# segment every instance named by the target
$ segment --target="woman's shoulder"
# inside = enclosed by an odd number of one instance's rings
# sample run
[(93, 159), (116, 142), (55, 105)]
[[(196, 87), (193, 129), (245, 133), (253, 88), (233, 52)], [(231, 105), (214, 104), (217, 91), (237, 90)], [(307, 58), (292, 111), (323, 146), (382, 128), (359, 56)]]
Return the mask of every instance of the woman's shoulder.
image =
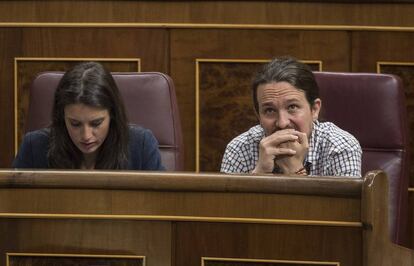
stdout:
[(135, 125), (129, 125), (129, 150), (130, 158), (129, 169), (142, 170), (165, 170), (161, 163), (160, 153), (158, 147), (158, 142), (156, 138), (152, 133), (151, 130)]
[(23, 142), (20, 147), (17, 156), (13, 162), (12, 166), (16, 168), (48, 168), (47, 155), (48, 148), (49, 144), (49, 129), (40, 129), (42, 130), (37, 130), (26, 133), (24, 137)]
[(145, 128), (134, 124), (130, 124), (129, 127), (129, 134), (131, 139), (138, 138), (152, 137), (153, 135), (153, 133), (151, 131), (151, 130)]
[(128, 125), (129, 133), (132, 134), (143, 134), (147, 129), (144, 128), (135, 124), (130, 124)]
[(132, 125), (129, 125), (129, 145), (135, 147), (135, 149), (137, 145), (142, 147), (143, 146), (148, 146), (157, 145), (158, 147), (158, 142), (155, 137), (151, 131), (151, 130), (145, 128), (134, 124), (130, 124)]
[(25, 134), (24, 138), (24, 142), (30, 141), (28, 142), (32, 143), (42, 143), (47, 142), (49, 141), (50, 131), (48, 128), (42, 128), (44, 129), (34, 130), (36, 131), (31, 131)]

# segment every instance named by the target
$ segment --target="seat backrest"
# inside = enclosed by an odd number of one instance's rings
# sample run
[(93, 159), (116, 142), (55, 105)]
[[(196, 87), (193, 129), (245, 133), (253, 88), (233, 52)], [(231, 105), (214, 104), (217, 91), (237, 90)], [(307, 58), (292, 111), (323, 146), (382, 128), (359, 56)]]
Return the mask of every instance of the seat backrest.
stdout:
[(400, 79), (394, 75), (363, 73), (342, 73), (314, 72), (320, 91), (322, 102), (322, 111), (321, 116), (322, 120), (330, 121), (351, 133), (359, 140), (363, 151), (362, 162), (362, 175), (371, 170), (380, 169), (385, 171), (389, 177), (390, 219), (391, 238), (395, 243), (405, 244), (407, 240), (407, 212), (408, 182), (408, 150), (409, 144), (406, 108), (403, 88)]
[[(139, 73), (133, 72), (111, 73), (120, 90), (126, 109), (129, 122), (150, 129), (158, 140), (163, 164), (168, 171), (176, 171), (183, 170), (183, 147), (181, 127), (174, 86), (171, 78), (164, 74), (155, 72), (143, 72)], [(50, 123), (54, 92), (64, 72), (43, 72), (38, 75), (32, 83), (30, 90), (30, 101), (28, 114), (26, 122), (25, 132), (47, 127)]]

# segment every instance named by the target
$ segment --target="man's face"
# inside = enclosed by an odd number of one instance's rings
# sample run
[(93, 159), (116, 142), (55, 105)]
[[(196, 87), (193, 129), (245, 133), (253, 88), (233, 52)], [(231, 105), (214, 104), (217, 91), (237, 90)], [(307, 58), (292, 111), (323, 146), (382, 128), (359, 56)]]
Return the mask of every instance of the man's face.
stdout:
[(318, 117), (321, 105), (321, 101), (319, 98), (315, 100), (313, 106), (310, 106), (306, 98), (304, 91), (298, 89), (286, 82), (274, 82), (276, 83), (271, 83), (259, 85), (257, 89), (257, 97), (259, 109), (259, 114), (258, 114), (261, 126), (264, 128), (266, 136), (268, 136), (279, 130), (288, 129), (293, 129), (305, 133), (309, 138), (312, 131), (313, 123)]

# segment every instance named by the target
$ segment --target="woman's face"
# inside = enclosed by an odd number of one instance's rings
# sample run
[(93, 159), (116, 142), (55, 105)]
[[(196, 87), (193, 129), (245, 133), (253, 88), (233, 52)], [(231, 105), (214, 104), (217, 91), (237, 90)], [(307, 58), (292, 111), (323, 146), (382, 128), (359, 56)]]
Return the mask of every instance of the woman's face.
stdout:
[(92, 155), (96, 155), (96, 153), (106, 138), (108, 134), (110, 123), (110, 116), (108, 110), (103, 108), (98, 108), (79, 103), (67, 105), (64, 110), (65, 124), (72, 141), (75, 145), (83, 154), (88, 156)]

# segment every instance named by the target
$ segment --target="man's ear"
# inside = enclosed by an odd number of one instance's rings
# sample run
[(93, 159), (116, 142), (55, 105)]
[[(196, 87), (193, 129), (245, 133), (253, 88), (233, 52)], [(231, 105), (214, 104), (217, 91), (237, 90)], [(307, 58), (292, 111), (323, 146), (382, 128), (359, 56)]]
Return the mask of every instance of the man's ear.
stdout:
[(315, 99), (313, 105), (311, 106), (311, 110), (313, 121), (316, 121), (318, 119), (320, 111), (322, 106), (322, 102), (320, 98), (316, 98), (318, 99)]
[(252, 108), (254, 109), (254, 113), (258, 120), (260, 120), (260, 117), (257, 109), (256, 111), (256, 108)]

